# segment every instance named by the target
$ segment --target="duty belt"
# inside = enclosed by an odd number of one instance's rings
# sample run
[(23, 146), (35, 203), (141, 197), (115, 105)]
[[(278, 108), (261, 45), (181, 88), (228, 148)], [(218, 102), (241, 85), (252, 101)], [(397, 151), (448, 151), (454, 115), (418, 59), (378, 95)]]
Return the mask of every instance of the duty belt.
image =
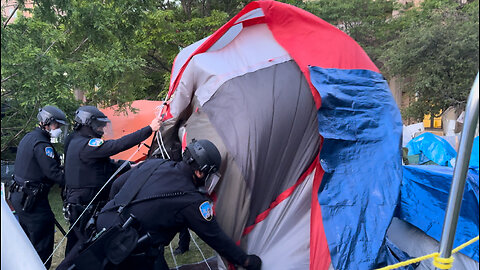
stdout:
[[(9, 187), (10, 194), (14, 192), (21, 192), (23, 193), (20, 204), (22, 205), (22, 210), (26, 212), (30, 212), (35, 206), (38, 201), (41, 197), (47, 198), (48, 190), (45, 184), (37, 181), (29, 181), (18, 177), (14, 177), (14, 182), (10, 188)], [(21, 180), (19, 181), (24, 181), (21, 185), (18, 181)]]
[(14, 175), (12, 178), (13, 179), (10, 188), (10, 192), (24, 192), (24, 191), (26, 184), (27, 183), (37, 185), (39, 186), (44, 185), (41, 181), (35, 181), (22, 178)]
[(17, 183), (19, 182), (14, 181), (13, 180), (9, 190), (10, 193), (17, 192), (23, 192), (24, 187), (22, 186), (24, 185)]

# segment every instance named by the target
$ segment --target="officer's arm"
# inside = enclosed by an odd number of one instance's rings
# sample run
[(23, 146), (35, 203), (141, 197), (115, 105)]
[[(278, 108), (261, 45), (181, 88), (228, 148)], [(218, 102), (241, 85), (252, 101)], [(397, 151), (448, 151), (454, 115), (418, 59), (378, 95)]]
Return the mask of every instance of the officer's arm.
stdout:
[[(80, 152), (80, 158), (102, 158), (109, 157), (118, 153), (126, 150), (138, 144), (149, 137), (152, 133), (152, 130), (150, 126), (147, 126), (133, 133), (124, 136), (118, 139), (114, 140), (107, 140), (99, 144), (93, 144), (89, 143), (85, 148), (85, 151)], [(94, 140), (100, 140), (98, 139), (91, 139)]]
[(205, 218), (200, 211), (200, 206), (203, 202), (192, 204), (181, 210), (179, 213), (181, 217), (194, 232), (206, 243), (229, 261), (238, 265), (244, 265), (248, 255), (238, 246), (234, 243), (232, 239), (225, 234), (216, 221), (214, 216), (210, 218)]
[(65, 185), (64, 174), (60, 162), (56, 153), (52, 145), (45, 143), (38, 143), (34, 148), (34, 154), (39, 165), (43, 173), (47, 178), (61, 186)]

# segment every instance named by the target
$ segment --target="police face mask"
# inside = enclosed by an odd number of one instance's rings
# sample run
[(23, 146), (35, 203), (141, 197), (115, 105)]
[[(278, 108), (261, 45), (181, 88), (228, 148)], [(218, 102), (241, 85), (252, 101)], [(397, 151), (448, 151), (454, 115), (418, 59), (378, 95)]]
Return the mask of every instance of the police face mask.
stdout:
[(52, 138), (59, 138), (62, 132), (62, 129), (60, 128), (55, 128), (57, 129), (52, 129), (49, 131), (51, 139)]

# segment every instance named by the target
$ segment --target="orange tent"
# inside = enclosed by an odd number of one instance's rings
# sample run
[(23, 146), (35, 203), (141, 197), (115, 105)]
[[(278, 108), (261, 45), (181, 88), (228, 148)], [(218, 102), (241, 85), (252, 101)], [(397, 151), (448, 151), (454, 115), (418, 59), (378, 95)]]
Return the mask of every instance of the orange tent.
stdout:
[[(118, 106), (113, 106), (100, 110), (112, 121), (113, 136), (107, 137), (106, 135), (104, 139), (117, 139), (136, 131), (150, 124), (153, 119), (155, 118), (157, 113), (163, 102), (161, 101), (138, 100), (132, 102), (131, 107), (137, 110), (133, 113), (131, 109), (126, 112), (116, 112)], [(113, 159), (119, 159), (126, 160), (137, 150), (136, 146), (110, 157)], [(136, 162), (144, 159), (148, 153), (148, 148), (142, 145), (140, 149), (130, 160)], [(150, 146), (153, 138), (153, 134), (142, 143), (144, 143)]]

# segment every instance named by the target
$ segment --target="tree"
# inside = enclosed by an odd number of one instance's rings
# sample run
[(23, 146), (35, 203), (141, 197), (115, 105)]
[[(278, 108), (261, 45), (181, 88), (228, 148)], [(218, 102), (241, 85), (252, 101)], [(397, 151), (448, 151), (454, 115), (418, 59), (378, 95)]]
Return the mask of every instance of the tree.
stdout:
[[(138, 99), (153, 99), (158, 100), (164, 97), (169, 85), (170, 68), (176, 55), (180, 49), (210, 34), (227, 21), (228, 15), (224, 12), (199, 8), (203, 2), (195, 2), (187, 16), (180, 5), (175, 2), (168, 2), (125, 0), (101, 1), (97, 0), (42, 0), (30, 11), (33, 15), (32, 19), (20, 16), (14, 23), (6, 25), (2, 30), (2, 159), (13, 158), (6, 153), (8, 149), (18, 144), (19, 139), (36, 125), (36, 114), (39, 107), (48, 104), (57, 105), (71, 117), (80, 103), (74, 99), (73, 89), (81, 89), (85, 94), (87, 104), (103, 107), (118, 104), (122, 110), (129, 106), (128, 102)], [(25, 11), (24, 4), (20, 0), (19, 11)], [(8, 18), (2, 17), (2, 26)]]
[[(19, 17), (15, 23), (2, 28), (1, 37), (1, 63), (2, 67), (1, 102), (2, 107), (1, 130), (2, 139), (1, 143), (2, 159), (12, 159), (12, 147), (16, 146), (25, 133), (33, 128), (38, 122), (36, 116), (40, 107), (49, 104), (55, 105), (71, 113), (77, 104), (68, 85), (68, 78), (64, 75), (67, 70), (65, 66), (57, 59), (53, 48), (56, 40), (62, 40), (62, 31), (46, 23), (36, 20)], [(6, 18), (2, 18), (3, 26)]]
[(464, 107), (472, 84), (478, 69), (478, 62), (479, 58), (478, 49), (479, 30), (478, 0), (467, 4), (460, 4), (456, 1), (438, 0), (425, 0), (419, 8), (412, 8), (390, 23), (396, 25), (395, 39), (385, 44), (383, 53), (381, 57), (385, 64), (386, 75), (405, 78), (402, 88), (411, 98), (412, 102), (402, 113), (404, 118), (422, 119), (425, 114), (437, 115), (451, 106), (458, 108)]

